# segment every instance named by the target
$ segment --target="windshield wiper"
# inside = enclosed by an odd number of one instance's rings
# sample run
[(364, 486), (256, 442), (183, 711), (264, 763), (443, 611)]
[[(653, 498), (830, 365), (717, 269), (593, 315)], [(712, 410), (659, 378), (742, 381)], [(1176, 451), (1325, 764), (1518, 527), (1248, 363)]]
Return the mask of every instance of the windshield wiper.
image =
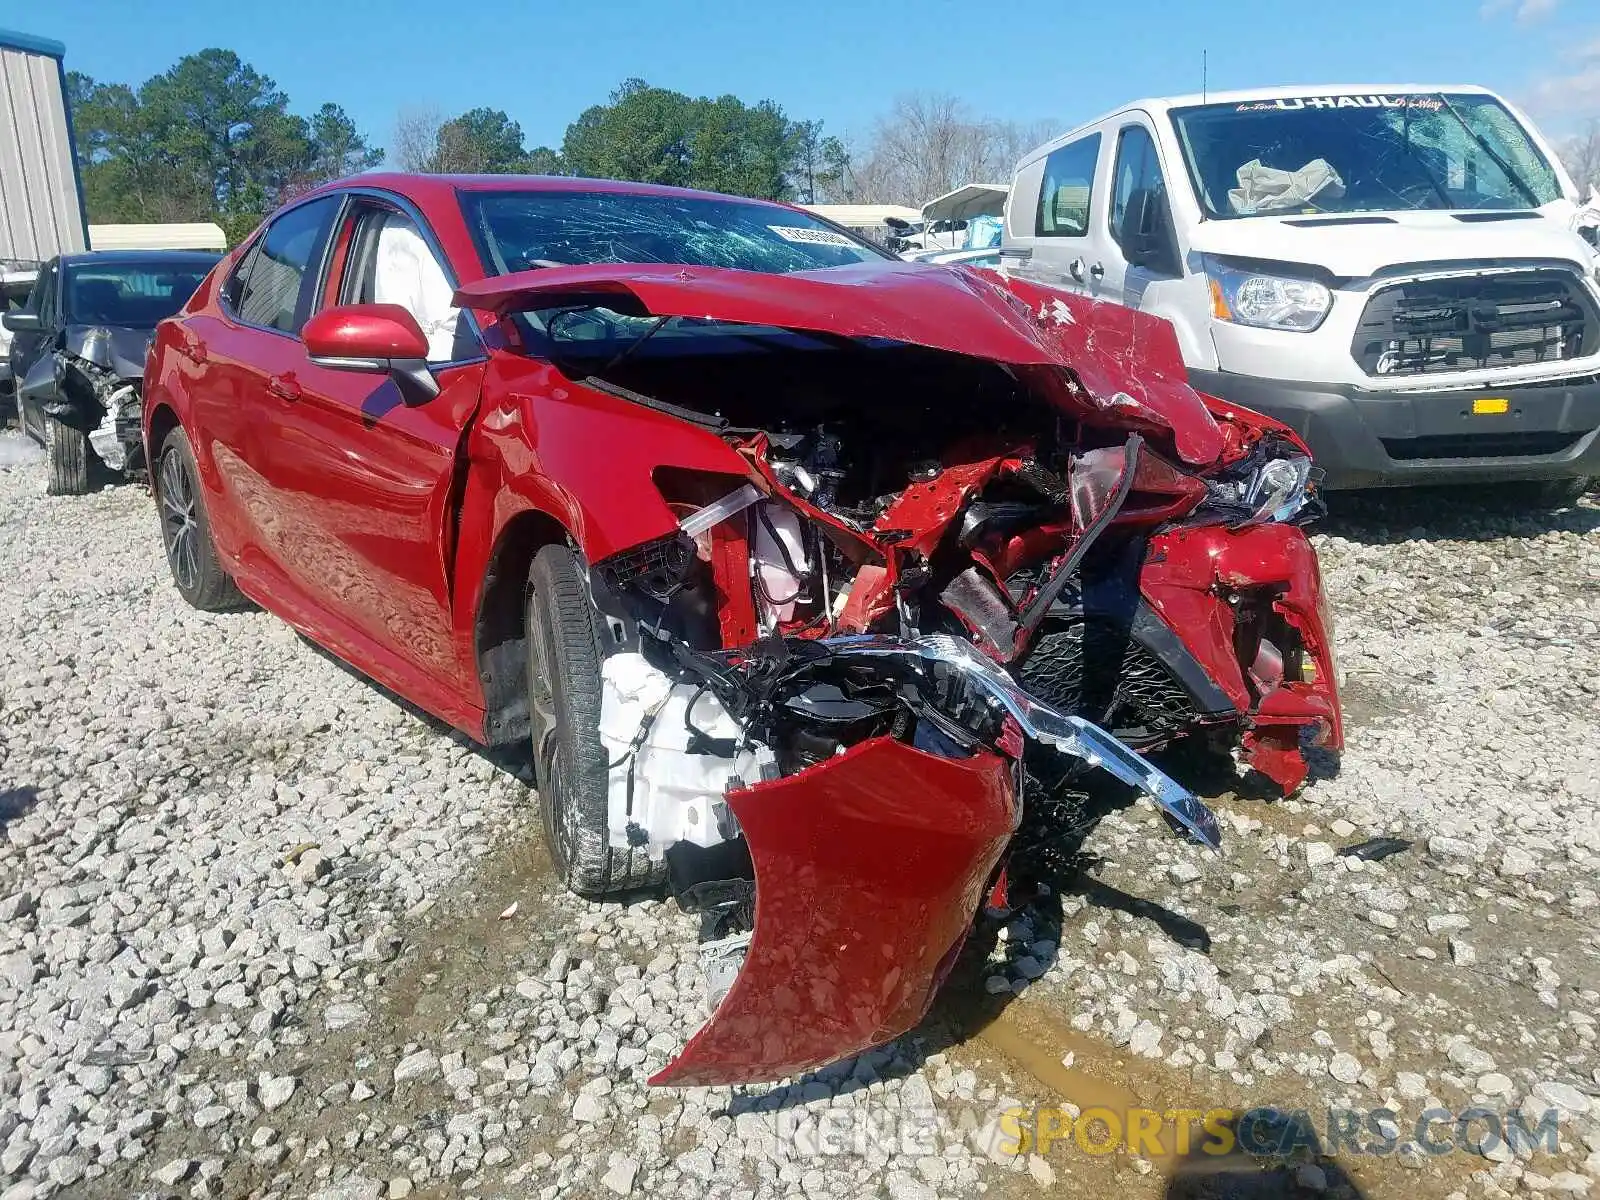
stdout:
[(639, 349), (667, 323), (675, 318), (669, 315), (659, 317), (641, 334), (632, 342), (607, 361), (597, 374), (606, 374), (634, 354)]
[(1485, 138), (1468, 124), (1448, 98), (1443, 93), (1436, 93), (1444, 107), (1502, 172), (1531, 208), (1538, 208), (1540, 204), (1536, 196), (1509, 163), (1493, 147)]

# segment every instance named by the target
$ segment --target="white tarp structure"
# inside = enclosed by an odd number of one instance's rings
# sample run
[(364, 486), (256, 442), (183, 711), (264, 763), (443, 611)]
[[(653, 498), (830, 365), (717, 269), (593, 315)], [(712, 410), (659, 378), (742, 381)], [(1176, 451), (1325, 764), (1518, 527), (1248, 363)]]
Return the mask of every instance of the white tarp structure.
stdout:
[(918, 211), (910, 206), (889, 204), (809, 204), (800, 207), (836, 224), (852, 229), (880, 229), (886, 220), (893, 218), (910, 222), (914, 222), (920, 219)]
[(95, 224), (89, 226), (89, 245), (94, 250), (212, 250), (220, 252), (227, 249), (227, 236), (218, 225), (208, 222), (192, 223), (122, 224)]
[(978, 216), (997, 216), (1002, 215), (1010, 185), (977, 183), (965, 185), (924, 204), (920, 214), (924, 222), (969, 220)]

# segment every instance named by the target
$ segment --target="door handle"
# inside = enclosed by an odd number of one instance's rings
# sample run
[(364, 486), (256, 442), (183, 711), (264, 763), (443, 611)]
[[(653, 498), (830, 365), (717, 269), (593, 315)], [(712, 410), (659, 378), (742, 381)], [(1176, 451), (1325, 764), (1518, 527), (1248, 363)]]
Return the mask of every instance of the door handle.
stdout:
[(1089, 273), (1097, 282), (1103, 278), (1105, 274), (1105, 270), (1102, 264), (1097, 262), (1089, 268)]
[(271, 376), (268, 381), (268, 390), (273, 394), (285, 400), (292, 401), (298, 400), (302, 394), (302, 389), (292, 372), (287, 372), (283, 374)]
[(1069, 265), (1069, 272), (1074, 280), (1081, 283), (1084, 279), (1084, 261), (1080, 258), (1074, 258)]

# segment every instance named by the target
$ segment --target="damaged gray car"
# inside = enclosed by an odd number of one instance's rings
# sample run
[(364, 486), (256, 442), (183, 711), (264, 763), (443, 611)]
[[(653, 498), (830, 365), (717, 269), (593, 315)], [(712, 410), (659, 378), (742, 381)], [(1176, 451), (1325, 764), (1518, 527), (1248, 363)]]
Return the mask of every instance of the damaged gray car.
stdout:
[(20, 428), (43, 445), (49, 458), (48, 493), (69, 496), (88, 492), (98, 478), (128, 476), (143, 472), (141, 384), (147, 350), (157, 324), (181, 308), (220, 256), (210, 253), (179, 251), (129, 251), (59, 256), (43, 265), (25, 307), (0, 318), (12, 336), (9, 353)]

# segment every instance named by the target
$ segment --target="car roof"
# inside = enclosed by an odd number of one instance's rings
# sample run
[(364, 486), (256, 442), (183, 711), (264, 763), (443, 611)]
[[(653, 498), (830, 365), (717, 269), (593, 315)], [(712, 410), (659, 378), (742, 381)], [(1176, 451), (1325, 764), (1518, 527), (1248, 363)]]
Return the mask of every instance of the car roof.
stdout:
[(213, 251), (181, 250), (153, 250), (95, 251), (60, 256), (63, 265), (74, 266), (86, 264), (97, 265), (133, 265), (190, 263), (209, 266), (215, 264), (222, 255)]
[(373, 172), (339, 180), (325, 185), (309, 195), (367, 187), (395, 192), (426, 204), (447, 203), (457, 194), (467, 192), (578, 192), (677, 197), (752, 203), (782, 209), (795, 208), (783, 202), (732, 196), (706, 191), (626, 181), (577, 177), (503, 174), (420, 174), (393, 172)]

